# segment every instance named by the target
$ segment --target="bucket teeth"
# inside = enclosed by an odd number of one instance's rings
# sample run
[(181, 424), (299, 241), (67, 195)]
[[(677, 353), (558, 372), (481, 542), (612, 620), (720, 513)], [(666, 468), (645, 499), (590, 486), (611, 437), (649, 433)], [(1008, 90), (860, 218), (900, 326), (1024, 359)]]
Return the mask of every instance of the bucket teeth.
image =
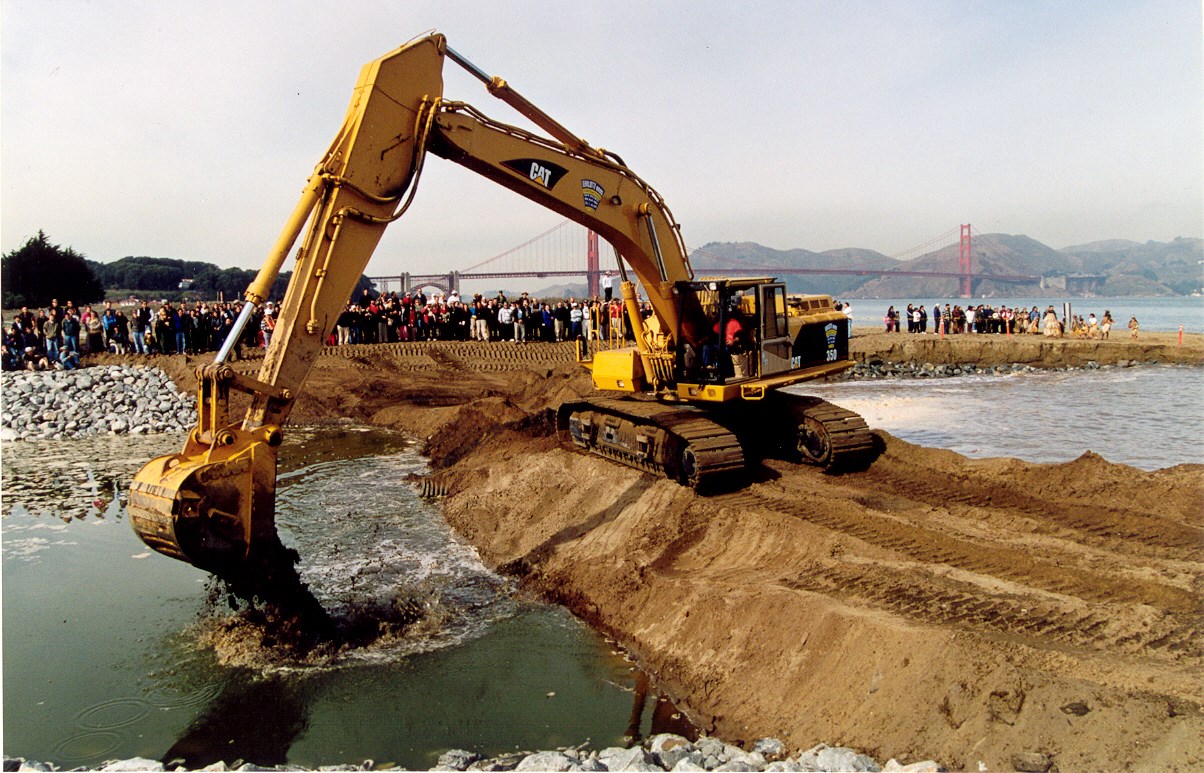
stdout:
[(173, 512), (175, 499), (170, 490), (164, 487), (135, 480), (131, 487), (128, 503), (128, 512), (131, 523), (135, 531), (145, 544), (157, 551), (174, 558), (185, 561), (189, 560), (180, 548), (175, 535)]
[(258, 544), (277, 544), (274, 523), (275, 451), (261, 443), (252, 443), (237, 450), (232, 457), (212, 461), (200, 455), (182, 454), (158, 458), (145, 466), (137, 475), (130, 488), (129, 514), (132, 527), (145, 544), (161, 553), (218, 574), (237, 572), (250, 560)]

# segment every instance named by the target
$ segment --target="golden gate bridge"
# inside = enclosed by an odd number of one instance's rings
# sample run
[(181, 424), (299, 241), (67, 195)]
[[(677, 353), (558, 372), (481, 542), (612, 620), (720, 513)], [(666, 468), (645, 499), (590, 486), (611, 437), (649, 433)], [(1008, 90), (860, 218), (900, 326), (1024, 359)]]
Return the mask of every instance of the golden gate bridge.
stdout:
[[(605, 269), (601, 266), (598, 234), (568, 219), (511, 248), (461, 269), (439, 274), (413, 273), (369, 277), (382, 292), (394, 289), (404, 292), (431, 286), (446, 293), (460, 290), (461, 282), (513, 278), (533, 278), (586, 277), (588, 297), (601, 295), (602, 278), (617, 275), (617, 268)], [(939, 252), (957, 244), (957, 264), (948, 270), (925, 270), (869, 268), (811, 268), (776, 266), (759, 266), (747, 264), (723, 266), (722, 261), (728, 258), (699, 250), (690, 250), (692, 256), (704, 256), (714, 264), (697, 270), (700, 274), (724, 276), (848, 275), (852, 276), (950, 278), (959, 280), (962, 297), (971, 297), (975, 280), (986, 280), (1013, 283), (1038, 283), (1042, 277), (1035, 275), (1011, 275), (973, 272), (973, 246), (991, 238), (980, 233), (969, 224), (963, 224), (892, 257), (902, 261)]]

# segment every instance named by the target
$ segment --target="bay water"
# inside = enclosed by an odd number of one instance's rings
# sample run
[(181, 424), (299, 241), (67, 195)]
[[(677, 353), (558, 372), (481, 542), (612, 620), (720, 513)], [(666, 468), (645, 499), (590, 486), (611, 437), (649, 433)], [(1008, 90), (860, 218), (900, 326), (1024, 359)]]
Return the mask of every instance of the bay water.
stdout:
[(861, 414), (870, 425), (914, 444), (953, 450), (973, 458), (1012, 457), (1035, 462), (1067, 462), (1091, 450), (1111, 461), (1150, 470), (1186, 463), (1204, 463), (1204, 368), (1178, 365), (1142, 365), (1131, 367), (1104, 366), (1097, 370), (1024, 370), (1003, 375), (977, 375), (921, 379), (855, 380), (790, 387), (788, 391), (818, 396)]

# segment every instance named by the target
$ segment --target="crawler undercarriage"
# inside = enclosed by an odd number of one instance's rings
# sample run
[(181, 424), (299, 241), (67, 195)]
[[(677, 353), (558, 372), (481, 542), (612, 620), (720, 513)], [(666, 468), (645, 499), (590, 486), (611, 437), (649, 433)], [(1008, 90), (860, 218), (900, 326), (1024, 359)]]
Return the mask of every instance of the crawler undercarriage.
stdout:
[(642, 399), (598, 399), (566, 403), (558, 409), (557, 425), (563, 438), (576, 447), (626, 465), (672, 479), (702, 492), (738, 486), (745, 480), (748, 460), (769, 457), (792, 459), (817, 465), (832, 473), (865, 469), (875, 457), (874, 436), (861, 416), (821, 399), (777, 392), (758, 402), (742, 401), (709, 409)]

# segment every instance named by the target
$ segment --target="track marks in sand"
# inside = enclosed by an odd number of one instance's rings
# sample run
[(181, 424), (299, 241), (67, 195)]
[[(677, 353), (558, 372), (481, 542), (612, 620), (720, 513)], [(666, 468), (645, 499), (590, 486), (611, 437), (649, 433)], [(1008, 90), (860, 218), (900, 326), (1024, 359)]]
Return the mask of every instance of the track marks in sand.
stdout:
[[(887, 611), (926, 624), (957, 626), (1049, 644), (1068, 645), (1128, 654), (1144, 653), (1172, 659), (1204, 654), (1204, 634), (1198, 626), (1200, 598), (1192, 591), (1158, 582), (1075, 566), (1071, 560), (1041, 559), (1004, 542), (955, 536), (907, 519), (905, 515), (883, 513), (826, 492), (805, 497), (782, 490), (773, 482), (712, 499), (714, 504), (744, 512), (764, 510), (795, 518), (896, 554), (900, 560), (888, 563), (870, 556), (844, 555), (810, 563), (780, 579), (783, 586)], [(960, 500), (942, 499), (943, 506), (961, 510), (987, 506), (970, 495)]]
[(1173, 657), (1181, 653), (1194, 656), (1204, 655), (1204, 646), (1198, 631), (1165, 619), (1148, 628), (1138, 629), (1122, 624), (1111, 611), (1080, 605), (1076, 608), (1033, 597), (988, 594), (979, 586), (938, 577), (925, 572), (862, 566), (840, 562), (811, 566), (781, 582), (784, 586), (869, 605), (912, 619), (934, 624), (964, 626), (984, 631), (1096, 649), (1136, 653), (1162, 652)]
[(861, 508), (828, 507), (757, 491), (762, 506), (856, 538), (919, 562), (946, 565), (1034, 586), (1044, 590), (1092, 601), (1147, 604), (1171, 612), (1198, 612), (1200, 602), (1194, 593), (1184, 589), (1151, 581), (1108, 574), (1036, 560), (1028, 552), (1000, 543), (989, 543), (958, 538), (923, 526)]
[(939, 507), (964, 506), (1018, 514), (1031, 519), (1037, 528), (1062, 530), (1083, 543), (1107, 549), (1136, 550), (1145, 555), (1182, 560), (1200, 560), (1204, 544), (1204, 529), (1118, 503), (1105, 505), (1066, 501), (1060, 502), (1028, 494), (1019, 486), (971, 484), (950, 476), (938, 476), (928, 469), (915, 473), (882, 466), (871, 469), (867, 476), (876, 486), (920, 502)]

